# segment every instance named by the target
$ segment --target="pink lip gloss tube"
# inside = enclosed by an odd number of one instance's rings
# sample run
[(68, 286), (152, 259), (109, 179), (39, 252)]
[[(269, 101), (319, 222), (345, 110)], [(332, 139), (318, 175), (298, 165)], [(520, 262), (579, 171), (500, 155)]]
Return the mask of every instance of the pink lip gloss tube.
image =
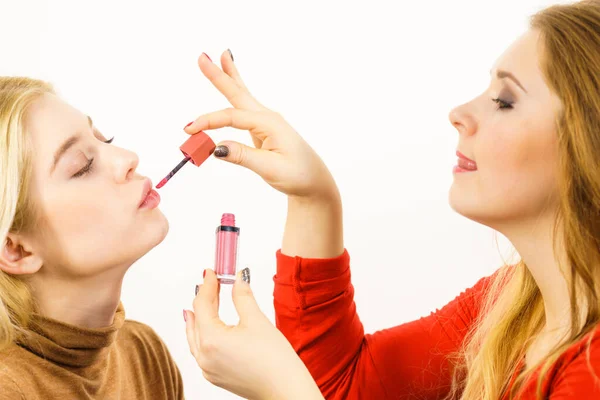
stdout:
[(235, 218), (234, 214), (224, 213), (221, 219), (221, 225), (216, 228), (216, 243), (215, 266), (215, 272), (220, 283), (229, 284), (233, 284), (236, 278), (236, 267), (238, 251), (240, 228), (235, 226)]

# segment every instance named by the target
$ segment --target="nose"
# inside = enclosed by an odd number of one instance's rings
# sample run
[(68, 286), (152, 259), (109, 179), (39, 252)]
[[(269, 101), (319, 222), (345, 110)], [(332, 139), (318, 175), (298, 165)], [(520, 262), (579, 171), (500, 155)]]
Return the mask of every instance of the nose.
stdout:
[(463, 104), (451, 110), (449, 114), (449, 118), (450, 122), (457, 130), (459, 134), (468, 135), (473, 135), (477, 130), (477, 124), (475, 119), (469, 111), (468, 104)]
[(128, 181), (134, 176), (139, 163), (139, 158), (136, 153), (125, 149), (119, 148), (115, 146), (111, 146), (115, 152), (113, 160), (113, 171), (115, 179), (118, 183), (123, 183)]

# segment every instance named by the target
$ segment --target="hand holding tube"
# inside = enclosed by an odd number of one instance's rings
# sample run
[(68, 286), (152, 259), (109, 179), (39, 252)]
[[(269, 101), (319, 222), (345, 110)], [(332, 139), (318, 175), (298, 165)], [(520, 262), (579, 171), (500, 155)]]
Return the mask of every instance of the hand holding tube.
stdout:
[(323, 396), (306, 368), (282, 333), (276, 329), (258, 307), (249, 285), (249, 270), (245, 269), (237, 274), (232, 293), (234, 304), (240, 319), (239, 324), (235, 326), (227, 326), (219, 318), (219, 283), (213, 270), (206, 269), (204, 283), (198, 287), (193, 304), (194, 311), (184, 310), (186, 321), (186, 335), (191, 352), (208, 381), (231, 392), (248, 399), (322, 400)]

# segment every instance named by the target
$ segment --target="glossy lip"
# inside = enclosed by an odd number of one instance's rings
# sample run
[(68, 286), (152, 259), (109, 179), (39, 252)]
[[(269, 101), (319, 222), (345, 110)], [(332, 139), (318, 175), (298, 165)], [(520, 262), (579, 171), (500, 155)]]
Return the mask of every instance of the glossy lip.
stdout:
[(456, 154), (456, 156), (465, 160), (472, 162), (476, 164), (475, 161), (470, 159), (463, 154), (459, 151), (457, 149)]
[(142, 206), (146, 199), (148, 195), (151, 191), (153, 186), (151, 181), (149, 178), (145, 178), (144, 183), (141, 199), (139, 202), (138, 207), (139, 208)]

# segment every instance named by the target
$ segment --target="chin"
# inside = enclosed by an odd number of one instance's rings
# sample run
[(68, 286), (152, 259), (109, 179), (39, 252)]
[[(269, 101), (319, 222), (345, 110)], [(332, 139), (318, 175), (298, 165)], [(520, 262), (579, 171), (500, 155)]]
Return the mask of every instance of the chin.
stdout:
[(450, 189), (448, 197), (448, 202), (451, 208), (459, 214), (475, 222), (489, 226), (491, 216), (488, 211), (483, 209), (484, 208), (480, 200), (476, 197), (466, 195), (462, 192), (456, 189), (453, 185)]
[(169, 222), (161, 211), (155, 208), (151, 217), (142, 223), (143, 235), (139, 235), (138, 248), (146, 249), (144, 253), (149, 251), (163, 241), (167, 235), (169, 230)]
[(158, 212), (159, 215), (156, 221), (153, 221), (153, 231), (154, 235), (153, 236), (154, 240), (152, 246), (153, 248), (159, 244), (164, 240), (168, 233), (169, 229), (169, 225), (168, 221), (162, 212)]
[(169, 225), (167, 220), (161, 212), (160, 214), (160, 218), (156, 218), (150, 223), (148, 223), (144, 226), (143, 235), (137, 236), (137, 240), (129, 247), (128, 252), (130, 261), (128, 263), (134, 263), (145, 255), (164, 240), (169, 230)]
[(456, 212), (466, 217), (465, 212), (470, 208), (467, 202), (467, 197), (464, 192), (457, 187), (454, 182), (450, 187), (448, 194), (448, 202), (451, 208)]

